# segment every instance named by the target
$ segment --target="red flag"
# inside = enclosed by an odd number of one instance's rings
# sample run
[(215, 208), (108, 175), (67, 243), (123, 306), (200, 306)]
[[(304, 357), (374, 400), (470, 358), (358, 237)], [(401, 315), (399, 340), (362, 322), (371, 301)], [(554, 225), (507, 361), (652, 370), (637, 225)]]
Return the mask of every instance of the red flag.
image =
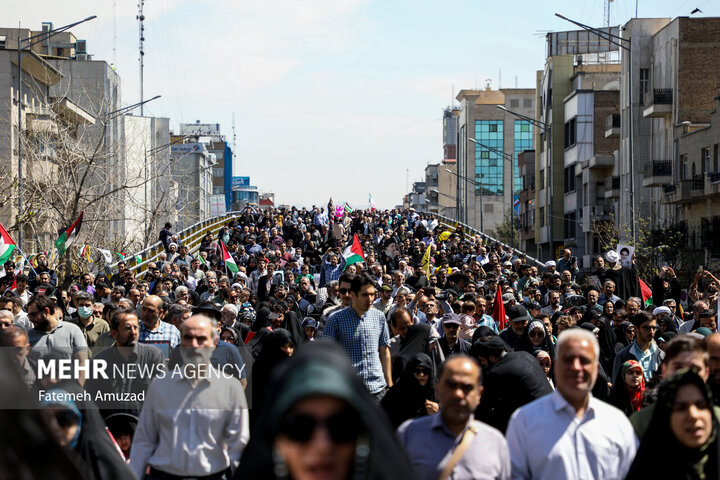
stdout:
[(506, 316), (503, 302), (502, 297), (502, 289), (498, 285), (496, 292), (496, 297), (493, 309), (493, 314), (492, 316), (496, 323), (499, 331), (505, 330), (506, 326)]
[(639, 277), (638, 278), (640, 286), (642, 299), (644, 304), (645, 304), (648, 299), (652, 298), (652, 294), (653, 295), (651, 290), (645, 282)]

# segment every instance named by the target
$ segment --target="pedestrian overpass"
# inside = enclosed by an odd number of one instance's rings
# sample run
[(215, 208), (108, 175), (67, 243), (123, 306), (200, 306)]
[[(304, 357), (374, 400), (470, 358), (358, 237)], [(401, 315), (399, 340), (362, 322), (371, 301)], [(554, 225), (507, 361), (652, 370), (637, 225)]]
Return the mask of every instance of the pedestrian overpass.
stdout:
[[(176, 233), (182, 244), (187, 246), (190, 253), (196, 256), (203, 238), (208, 233), (216, 234), (221, 228), (234, 218), (240, 217), (243, 212), (236, 211), (210, 218), (190, 226)], [(158, 242), (137, 253), (124, 257), (127, 263), (135, 263), (131, 265), (127, 268), (138, 274), (144, 273), (149, 263), (158, 260), (160, 253), (164, 251), (163, 243)], [(437, 214), (433, 214), (440, 224), (454, 231), (459, 224), (465, 232), (475, 235), (479, 234), (487, 243), (498, 243), (507, 249), (512, 247), (476, 229), (447, 217)], [(545, 265), (538, 260), (526, 254), (527, 263), (533, 263), (539, 266)], [(115, 267), (117, 263), (111, 266)]]

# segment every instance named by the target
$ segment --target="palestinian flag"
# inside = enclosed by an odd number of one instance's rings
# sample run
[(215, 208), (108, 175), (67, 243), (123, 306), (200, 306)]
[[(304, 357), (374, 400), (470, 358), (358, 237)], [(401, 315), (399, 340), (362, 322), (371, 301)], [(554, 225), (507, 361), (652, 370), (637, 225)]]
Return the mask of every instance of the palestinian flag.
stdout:
[(84, 211), (83, 211), (75, 222), (66, 230), (65, 230), (55, 242), (55, 245), (61, 257), (64, 254), (68, 246), (70, 246), (76, 239), (80, 229), (82, 222)]
[(220, 240), (221, 251), (222, 249), (222, 255), (223, 261), (227, 270), (231, 271), (233, 274), (239, 271), (238, 267), (235, 261), (226, 248), (223, 242)]
[(16, 248), (16, 245), (4, 227), (0, 223), (0, 265), (4, 264), (4, 263), (11, 258)]
[(198, 259), (201, 263), (205, 265), (209, 268), (210, 267), (203, 256), (199, 254), (201, 253), (199, 251), (198, 253)]
[(646, 306), (652, 304), (653, 300), (652, 296), (652, 292), (648, 285), (640, 278), (638, 277), (639, 282), (641, 291), (642, 299)]
[[(122, 261), (127, 262), (131, 255), (120, 252), (115, 252), (121, 257)], [(135, 259), (137, 265), (138, 264), (142, 263), (142, 257), (139, 255), (135, 255), (133, 258)]]
[(364, 254), (359, 239), (356, 233), (353, 238), (352, 244), (345, 248), (342, 254), (345, 260), (345, 266), (343, 270), (348, 266), (357, 263), (364, 262), (365, 260)]
[(353, 209), (349, 206), (347, 202), (345, 202), (344, 207), (345, 212), (348, 212), (346, 213), (351, 214), (353, 211)]

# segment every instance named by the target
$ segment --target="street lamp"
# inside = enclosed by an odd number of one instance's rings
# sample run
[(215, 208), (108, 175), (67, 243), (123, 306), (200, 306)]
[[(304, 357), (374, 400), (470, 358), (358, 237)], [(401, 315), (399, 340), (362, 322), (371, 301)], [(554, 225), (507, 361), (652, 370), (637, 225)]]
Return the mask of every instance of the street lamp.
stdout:
[(633, 117), (632, 102), (632, 70), (633, 72), (631, 42), (629, 39), (589, 26), (568, 18), (556, 12), (555, 16), (576, 25), (585, 30), (596, 35), (610, 43), (626, 51), (628, 55), (628, 103), (629, 107), (628, 126), (629, 135), (628, 139), (629, 147), (629, 169), (630, 185), (629, 192), (631, 199), (631, 230), (634, 246), (636, 243), (635, 201), (634, 186), (634, 166), (633, 143), (633, 125), (632, 121)]
[[(79, 21), (54, 29), (34, 35), (24, 39), (20, 37), (20, 32), (18, 32), (17, 43), (17, 64), (18, 70), (16, 91), (17, 89), (17, 106), (18, 110), (17, 127), (18, 135), (17, 139), (18, 159), (18, 224), (22, 209), (22, 53), (24, 48), (29, 48), (36, 44), (85, 22), (95, 19), (98, 16), (94, 15)], [(22, 225), (18, 225), (18, 246), (20, 251), (22, 249), (23, 233)], [(22, 44), (28, 42), (23, 46)]]
[[(501, 105), (497, 105), (497, 108), (509, 114), (528, 122), (549, 135), (548, 143), (549, 147), (547, 157), (545, 190), (546, 188), (546, 208), (550, 212), (548, 215), (548, 225), (549, 249), (551, 257), (553, 256), (554, 245), (553, 240), (553, 225), (552, 208), (550, 190), (550, 186), (552, 183), (552, 129), (552, 125), (537, 120), (517, 112), (512, 111)], [(513, 194), (513, 203), (514, 201), (514, 192)]]
[[(459, 174), (449, 169), (445, 169), (445, 171), (454, 175), (460, 179), (462, 179), (468, 182), (481, 189), (480, 202), (480, 229), (484, 234), (483, 220), (482, 197), (482, 183), (468, 177)], [(459, 223), (460, 201), (460, 195), (456, 199), (458, 221)], [(484, 175), (478, 174), (479, 178), (482, 179)]]

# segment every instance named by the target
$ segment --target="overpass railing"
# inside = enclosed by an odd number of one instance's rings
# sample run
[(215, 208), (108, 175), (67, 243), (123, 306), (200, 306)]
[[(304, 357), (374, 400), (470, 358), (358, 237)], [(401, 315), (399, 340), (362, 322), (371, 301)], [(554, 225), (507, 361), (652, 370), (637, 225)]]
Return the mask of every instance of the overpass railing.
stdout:
[(470, 232), (475, 235), (480, 235), (483, 240), (501, 245), (506, 249), (525, 254), (527, 261), (535, 264), (540, 267), (544, 267), (544, 263), (537, 259), (528, 255), (524, 252), (510, 246), (501, 241), (490, 236), (466, 224), (457, 221), (443, 215), (433, 213), (434, 216), (439, 219), (439, 223), (447, 227), (454, 229), (459, 225), (467, 232)]

